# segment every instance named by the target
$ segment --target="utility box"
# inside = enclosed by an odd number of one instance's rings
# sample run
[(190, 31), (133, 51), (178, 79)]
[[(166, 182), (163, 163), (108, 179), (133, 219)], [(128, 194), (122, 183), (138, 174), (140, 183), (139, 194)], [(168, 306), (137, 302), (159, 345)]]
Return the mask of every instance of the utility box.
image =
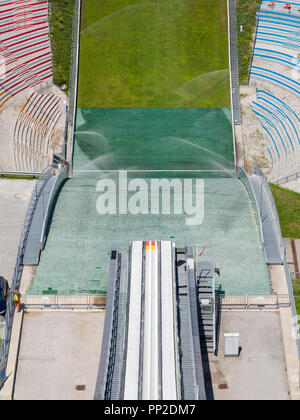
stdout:
[(224, 336), (224, 355), (227, 356), (239, 356), (239, 333), (225, 333)]

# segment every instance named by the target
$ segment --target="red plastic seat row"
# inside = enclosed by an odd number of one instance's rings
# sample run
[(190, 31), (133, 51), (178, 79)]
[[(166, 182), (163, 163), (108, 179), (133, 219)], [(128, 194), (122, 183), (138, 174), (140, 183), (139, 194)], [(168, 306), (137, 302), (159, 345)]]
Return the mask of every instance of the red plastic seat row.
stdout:
[(38, 80), (31, 83), (25, 86), (18, 90), (11, 93), (10, 94), (8, 97), (1, 101), (1, 98), (0, 101), (0, 107), (4, 105), (8, 100), (20, 93), (29, 88), (35, 87), (36, 85), (41, 84), (44, 80), (48, 79), (53, 78), (53, 72), (51, 71), (46, 75), (42, 77), (41, 76)]

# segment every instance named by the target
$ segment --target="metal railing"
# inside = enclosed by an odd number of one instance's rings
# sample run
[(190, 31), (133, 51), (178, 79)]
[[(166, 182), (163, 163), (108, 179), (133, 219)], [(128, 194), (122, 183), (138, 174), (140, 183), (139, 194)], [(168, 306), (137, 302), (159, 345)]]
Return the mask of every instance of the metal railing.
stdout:
[[(247, 82), (248, 86), (250, 84), (251, 70), (253, 64), (254, 50), (256, 44), (258, 27), (259, 21), (257, 14), (256, 12), (256, 15), (255, 30), (254, 37), (252, 45), (252, 49), (251, 58), (248, 70), (248, 77)], [(259, 2), (258, 11), (259, 11), (263, 0), (260, 0)]]
[(105, 309), (106, 303), (106, 295), (98, 294), (92, 295), (24, 295), (22, 298), (22, 304), (24, 309), (31, 310), (37, 309), (40, 310), (61, 310), (66, 309), (70, 310), (83, 309), (87, 310), (98, 309)]
[(272, 181), (273, 184), (280, 185), (287, 183), (291, 181), (296, 180), (299, 178), (300, 178), (300, 171), (298, 171), (293, 174), (279, 179), (280, 180)]
[[(23, 269), (23, 260), (28, 234), (38, 199), (46, 183), (52, 175), (52, 166), (49, 166), (42, 174), (36, 182), (28, 207), (23, 227), (20, 238), (15, 268), (11, 286), (12, 290), (20, 286)], [(1, 348), (0, 363), (0, 389), (1, 389), (6, 379), (6, 369), (9, 351), (12, 328), (15, 308), (12, 294), (10, 294), (7, 303), (7, 307), (3, 339)]]
[(240, 310), (263, 310), (261, 309), (270, 310), (276, 310), (282, 307), (289, 307), (291, 304), (289, 295), (285, 294), (284, 295), (278, 294), (273, 294), (271, 295), (240, 295), (226, 296), (220, 300), (222, 310), (233, 310), (231, 309)]

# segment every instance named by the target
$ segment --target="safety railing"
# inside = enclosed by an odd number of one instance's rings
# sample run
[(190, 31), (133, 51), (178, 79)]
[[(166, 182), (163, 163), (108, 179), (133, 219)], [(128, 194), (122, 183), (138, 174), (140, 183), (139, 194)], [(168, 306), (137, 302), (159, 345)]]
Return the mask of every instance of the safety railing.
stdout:
[(83, 295), (24, 295), (22, 298), (22, 304), (24, 309), (31, 310), (71, 310), (82, 309), (86, 310), (99, 309), (105, 309), (106, 303), (106, 295), (101, 294), (87, 295), (81, 294)]
[[(52, 175), (52, 166), (49, 166), (41, 175), (36, 182), (28, 207), (23, 227), (20, 238), (14, 274), (11, 285), (12, 290), (19, 287), (23, 270), (23, 260), (27, 238), (38, 199), (46, 183)], [(6, 369), (9, 351), (12, 328), (15, 308), (12, 294), (10, 294), (8, 298), (6, 315), (5, 320), (4, 332), (2, 342), (0, 360), (0, 389), (1, 389), (6, 379)]]
[(270, 310), (276, 310), (282, 307), (289, 307), (291, 304), (289, 295), (285, 294), (273, 294), (271, 295), (238, 295), (226, 296), (221, 299), (221, 309), (224, 310), (263, 310), (261, 309)]

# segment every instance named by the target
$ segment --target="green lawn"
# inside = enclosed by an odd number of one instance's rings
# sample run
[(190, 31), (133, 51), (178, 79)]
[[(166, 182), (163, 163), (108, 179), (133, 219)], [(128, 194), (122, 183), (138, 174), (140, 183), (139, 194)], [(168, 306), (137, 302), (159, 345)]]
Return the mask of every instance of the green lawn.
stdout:
[(230, 101), (228, 62), (227, 11), (226, 0), (217, 0), (209, 4), (195, 0), (83, 0), (81, 27), (78, 108), (151, 107), (195, 107), (230, 108)]
[(280, 221), (281, 228), (283, 237), (296, 238), (300, 238), (300, 194), (278, 186), (271, 184), (271, 188), (275, 201)]
[[(248, 77), (249, 70), (249, 66), (251, 61), (252, 51), (252, 43), (253, 35), (255, 31), (256, 19), (256, 13), (258, 9), (259, 5), (259, 0), (237, 0), (237, 24), (238, 46), (239, 70), (239, 76), (241, 82), (247, 81)], [(242, 33), (240, 30), (240, 26), (244, 27), (243, 28)]]
[(72, 34), (72, 26), (73, 8), (74, 0), (50, 0), (50, 14), (49, 14), (51, 38), (51, 46), (53, 54), (54, 76), (54, 82), (59, 85), (65, 85), (65, 91), (68, 91), (69, 87), (71, 54)]

